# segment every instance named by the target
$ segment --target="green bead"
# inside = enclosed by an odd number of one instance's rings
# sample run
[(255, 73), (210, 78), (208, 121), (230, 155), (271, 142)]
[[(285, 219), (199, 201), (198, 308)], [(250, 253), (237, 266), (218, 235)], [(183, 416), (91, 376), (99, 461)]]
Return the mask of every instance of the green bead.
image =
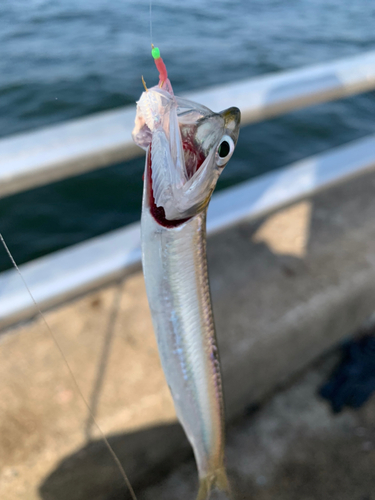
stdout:
[(158, 47), (153, 47), (152, 50), (152, 55), (154, 59), (156, 59), (160, 58), (160, 51)]

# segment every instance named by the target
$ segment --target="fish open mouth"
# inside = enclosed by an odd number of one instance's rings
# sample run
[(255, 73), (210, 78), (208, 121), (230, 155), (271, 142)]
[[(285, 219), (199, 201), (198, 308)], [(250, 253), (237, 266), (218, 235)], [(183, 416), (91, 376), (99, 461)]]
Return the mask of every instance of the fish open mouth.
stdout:
[(188, 179), (190, 179), (199, 169), (202, 165), (206, 158), (202, 151), (197, 148), (191, 135), (187, 135), (186, 137), (183, 137), (182, 143), (183, 147), (185, 163), (185, 167)]
[[(150, 212), (158, 224), (168, 228), (177, 227), (190, 219), (190, 217), (174, 220), (170, 220), (166, 218), (165, 211), (162, 206), (157, 206), (155, 202), (152, 185), (152, 158), (151, 151), (152, 145), (150, 144), (148, 149), (147, 156), (146, 179), (148, 192)], [(196, 173), (205, 161), (205, 155), (195, 146), (191, 137), (188, 137), (184, 139), (182, 144), (184, 153), (186, 171), (189, 179)]]
[(230, 108), (219, 113), (214, 113), (207, 109), (205, 115), (190, 112), (194, 105), (185, 101), (185, 107), (188, 111), (179, 115), (179, 124), (166, 122), (166, 130), (157, 129), (154, 133), (153, 139), (149, 144), (147, 152), (146, 173), (148, 203), (151, 214), (159, 225), (169, 228), (177, 227), (204, 210), (207, 206), (218, 178), (222, 170), (231, 157), (237, 141), (240, 117), (240, 111), (236, 108)]

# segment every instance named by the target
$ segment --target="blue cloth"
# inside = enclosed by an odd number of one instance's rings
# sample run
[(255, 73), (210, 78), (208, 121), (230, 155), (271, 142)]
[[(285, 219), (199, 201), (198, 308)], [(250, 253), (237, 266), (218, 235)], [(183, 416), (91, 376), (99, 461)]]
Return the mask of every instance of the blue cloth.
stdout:
[(330, 402), (333, 412), (338, 413), (346, 406), (354, 408), (359, 408), (366, 402), (375, 391), (375, 336), (367, 335), (358, 339), (349, 341), (344, 344), (342, 348), (342, 359), (331, 375), (328, 381), (320, 388), (319, 392), (321, 396)]

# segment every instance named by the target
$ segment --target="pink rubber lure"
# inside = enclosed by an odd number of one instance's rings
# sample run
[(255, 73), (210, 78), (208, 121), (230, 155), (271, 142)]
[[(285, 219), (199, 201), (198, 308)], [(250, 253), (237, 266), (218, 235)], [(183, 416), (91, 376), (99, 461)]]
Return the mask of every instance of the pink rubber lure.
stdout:
[(152, 47), (152, 55), (154, 59), (156, 67), (159, 73), (159, 78), (160, 86), (162, 87), (164, 83), (168, 80), (168, 73), (165, 64), (163, 60), (160, 56), (160, 52), (159, 48), (155, 47)]

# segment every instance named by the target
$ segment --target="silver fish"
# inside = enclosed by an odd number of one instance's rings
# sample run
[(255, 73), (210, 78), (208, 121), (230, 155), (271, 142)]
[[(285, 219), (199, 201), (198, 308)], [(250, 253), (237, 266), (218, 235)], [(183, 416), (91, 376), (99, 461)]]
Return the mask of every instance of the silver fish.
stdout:
[(215, 487), (230, 496), (230, 489), (224, 464), (224, 411), (220, 367), (211, 302), (206, 255), (206, 216), (207, 208), (218, 178), (233, 152), (239, 135), (240, 111), (236, 108), (230, 108), (220, 113), (215, 113), (203, 106), (175, 96), (169, 80), (164, 80), (157, 86), (145, 91), (138, 102), (135, 128), (133, 132), (133, 140), (147, 151), (145, 168), (141, 226), (142, 236), (142, 261), (148, 299), (162, 365), (174, 402), (177, 415), (193, 448), (198, 468), (200, 484), (197, 500), (206, 500)]

